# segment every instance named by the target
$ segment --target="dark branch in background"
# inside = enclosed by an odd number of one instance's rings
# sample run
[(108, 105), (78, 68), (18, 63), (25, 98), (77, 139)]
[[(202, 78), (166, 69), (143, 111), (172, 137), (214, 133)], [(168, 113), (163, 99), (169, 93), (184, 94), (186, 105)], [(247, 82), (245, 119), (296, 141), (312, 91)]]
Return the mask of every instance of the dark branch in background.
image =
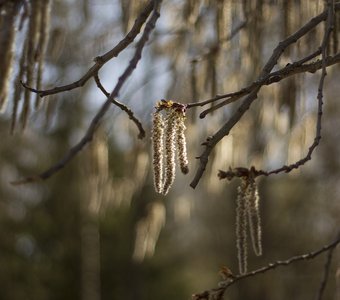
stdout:
[[(232, 117), (213, 135), (204, 142), (205, 149), (202, 154), (198, 157), (199, 161), (199, 165), (194, 178), (190, 185), (193, 189), (196, 187), (204, 173), (208, 160), (210, 154), (213, 149), (222, 138), (228, 135), (230, 131), (238, 122), (256, 98), (259, 91), (264, 84), (256, 85), (244, 100)], [(287, 47), (296, 42), (323, 21), (328, 20), (333, 13), (328, 8), (324, 12), (313, 18), (306, 24), (293, 34), (286, 39), (280, 42), (267, 62), (258, 78), (257, 82), (262, 82), (271, 72), (281, 55)], [(327, 27), (322, 46), (322, 68), (323, 70), (319, 85), (318, 97), (319, 113), (322, 112), (322, 99), (323, 95), (322, 92), (324, 80), (326, 73), (326, 49), (325, 40), (328, 41), (329, 34), (333, 28), (329, 25)], [(320, 119), (317, 123), (317, 129), (321, 133), (321, 115), (318, 115), (318, 120)], [(315, 141), (316, 145), (312, 147), (311, 153), (318, 144), (320, 139), (318, 134)], [(340, 9), (340, 3), (337, 3), (333, 8)]]
[[(227, 37), (221, 40), (221, 42), (216, 44), (209, 48), (209, 50), (202, 54), (197, 56), (191, 60), (191, 69), (190, 76), (191, 92), (192, 98), (195, 102), (190, 104), (188, 108), (191, 108), (197, 106), (204, 106), (200, 103), (196, 102), (197, 101), (198, 97), (197, 86), (197, 77), (196, 73), (197, 67), (197, 63), (209, 58), (213, 53), (217, 53), (223, 45), (224, 44), (231, 41), (233, 37), (237, 34), (244, 28), (245, 28), (248, 22), (246, 19), (245, 21), (241, 22)], [(212, 102), (207, 102), (210, 103)]]
[[(230, 180), (234, 177), (243, 177), (246, 172), (252, 173), (255, 177), (263, 175), (264, 176), (269, 176), (273, 174), (278, 174), (283, 172), (288, 173), (295, 169), (296, 169), (303, 165), (312, 158), (312, 155), (317, 146), (318, 146), (321, 139), (321, 125), (323, 110), (322, 112), (323, 100), (323, 93), (324, 81), (327, 74), (326, 70), (327, 64), (326, 54), (327, 50), (328, 41), (331, 35), (333, 29), (334, 17), (334, 11), (330, 5), (328, 8), (328, 15), (326, 28), (321, 47), (322, 60), (317, 62), (318, 65), (321, 66), (322, 70), (318, 88), (318, 93), (317, 98), (318, 102), (317, 119), (315, 132), (315, 136), (314, 140), (312, 144), (309, 148), (306, 156), (294, 163), (289, 165), (285, 165), (277, 169), (271, 171), (257, 170), (253, 167), (249, 170), (245, 168), (236, 168), (233, 170), (231, 169), (227, 171), (219, 171), (218, 176), (221, 179), (228, 178), (226, 179)], [(340, 57), (340, 54), (335, 55)]]
[(242, 21), (238, 26), (234, 28), (230, 34), (226, 37), (222, 39), (216, 44), (215, 44), (211, 47), (204, 53), (195, 57), (191, 60), (191, 63), (196, 63), (202, 61), (206, 59), (213, 53), (214, 53), (218, 52), (223, 45), (231, 41), (235, 35), (236, 35), (244, 28), (245, 28), (248, 22), (248, 20), (244, 20), (246, 21)]
[[(145, 131), (141, 123), (134, 115), (133, 111), (125, 105), (115, 99), (112, 99), (111, 102), (117, 106), (122, 110), (126, 112), (131, 120), (135, 123), (139, 131), (139, 135), (138, 136), (139, 139), (143, 139), (145, 136)], [(99, 78), (98, 74), (94, 76), (94, 78), (98, 88), (99, 88), (106, 97), (110, 97), (110, 93), (106, 91), (101, 82)]]
[(151, 32), (154, 28), (157, 20), (160, 16), (159, 11), (161, 0), (157, 1), (151, 1), (154, 3), (153, 12), (147, 23), (146, 23), (144, 31), (140, 39), (137, 43), (135, 53), (130, 61), (128, 66), (118, 80), (117, 84), (108, 98), (94, 117), (91, 122), (83, 138), (74, 146), (67, 153), (61, 160), (39, 175), (28, 177), (22, 180), (11, 182), (15, 185), (28, 183), (46, 179), (50, 177), (61, 169), (83, 149), (92, 139), (102, 119), (109, 108), (113, 99), (118, 95), (121, 88), (125, 82), (135, 69), (138, 63), (141, 58), (142, 52), (149, 38)]
[(331, 251), (333, 252), (336, 247), (340, 242), (340, 234), (338, 234), (336, 239), (328, 245), (324, 246), (318, 250), (298, 256), (294, 256), (286, 260), (282, 261), (277, 261), (268, 265), (253, 271), (247, 273), (243, 275), (232, 276), (228, 279), (219, 283), (219, 287), (196, 294), (191, 297), (195, 300), (206, 300), (210, 299), (221, 300), (224, 294), (229, 287), (237, 282), (245, 279), (246, 278), (259, 275), (282, 266), (287, 266), (299, 261), (311, 260), (323, 253), (327, 251)]

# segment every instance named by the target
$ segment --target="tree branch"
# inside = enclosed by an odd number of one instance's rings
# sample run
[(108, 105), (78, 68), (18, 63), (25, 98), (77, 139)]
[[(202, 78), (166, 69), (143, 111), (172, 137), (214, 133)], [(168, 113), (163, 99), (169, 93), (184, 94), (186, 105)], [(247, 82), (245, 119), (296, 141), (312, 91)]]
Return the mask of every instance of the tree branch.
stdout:
[[(255, 88), (264, 85), (270, 85), (278, 82), (290, 76), (301, 73), (308, 72), (313, 73), (322, 68), (321, 60), (308, 64), (303, 64), (321, 54), (321, 48), (316, 51), (308, 56), (298, 61), (291, 64), (287, 64), (285, 67), (277, 71), (271, 73), (261, 80), (260, 81), (256, 81), (236, 92), (221, 95), (217, 95), (216, 97), (206, 100), (200, 102), (196, 102), (187, 104), (187, 108), (191, 108), (197, 106), (201, 106), (201, 107), (219, 100), (227, 98), (226, 100), (204, 111), (200, 114), (200, 118), (204, 118), (207, 114), (212, 112), (220, 108), (237, 100), (253, 91)], [(340, 55), (337, 54), (334, 58), (330, 56), (327, 59), (327, 66), (329, 66), (340, 62)]]
[(78, 80), (72, 83), (65, 85), (45, 90), (38, 90), (31, 87), (22, 82), (21, 82), (24, 87), (32, 92), (37, 93), (40, 97), (44, 97), (48, 95), (56, 94), (61, 92), (68, 91), (84, 86), (87, 81), (91, 78), (98, 74), (103, 65), (113, 58), (118, 56), (121, 52), (131, 44), (140, 32), (141, 28), (148, 18), (153, 9), (153, 5), (154, 1), (150, 0), (141, 13), (135, 21), (134, 25), (124, 38), (113, 48), (109, 51), (101, 56), (94, 58), (95, 64)]
[(161, 0), (155, 0), (154, 2), (153, 12), (145, 27), (144, 31), (140, 39), (136, 45), (135, 53), (130, 61), (128, 66), (118, 80), (117, 84), (108, 98), (94, 117), (91, 122), (83, 138), (74, 146), (67, 153), (62, 159), (45, 171), (38, 175), (25, 178), (26, 179), (10, 182), (14, 185), (24, 184), (40, 180), (44, 180), (50, 177), (61, 169), (79, 153), (93, 138), (94, 134), (98, 127), (102, 119), (109, 108), (113, 99), (118, 95), (121, 88), (125, 82), (135, 69), (138, 63), (141, 58), (142, 52), (149, 38), (151, 32), (154, 28), (157, 21), (160, 15), (159, 11)]
[[(202, 177), (207, 165), (209, 156), (211, 152), (218, 142), (224, 137), (228, 135), (230, 131), (241, 118), (253, 102), (257, 97), (257, 93), (264, 84), (255, 87), (244, 100), (232, 117), (212, 136), (207, 138), (206, 142), (203, 143), (205, 149), (202, 154), (198, 157), (199, 161), (199, 165), (193, 180), (190, 185), (193, 189), (196, 187)], [(258, 81), (262, 81), (266, 78), (277, 63), (279, 58), (286, 48), (297, 41), (323, 21), (327, 19), (329, 13), (327, 9), (323, 13), (313, 18), (306, 24), (293, 34), (284, 40), (280, 42), (274, 50), (273, 53), (265, 65), (258, 78)], [(325, 69), (325, 57), (323, 54), (323, 69)], [(323, 79), (319, 83), (319, 88), (323, 86)], [(321, 103), (322, 101), (322, 90), (317, 97), (321, 97)], [(339, 10), (340, 6), (340, 2), (336, 6)]]
[[(119, 108), (127, 113), (130, 119), (134, 122), (137, 127), (139, 131), (138, 137), (139, 139), (143, 139), (145, 136), (145, 131), (141, 123), (134, 115), (133, 111), (128, 107), (121, 102), (115, 99), (112, 99), (111, 102), (115, 105), (119, 107)], [(98, 75), (98, 74), (94, 76), (94, 78), (98, 88), (99, 88), (106, 97), (110, 97), (110, 93), (106, 91), (106, 90), (102, 84)]]
[[(309, 148), (307, 153), (305, 157), (294, 163), (289, 165), (285, 165), (277, 169), (271, 171), (257, 170), (253, 167), (251, 169), (255, 177), (263, 175), (265, 176), (269, 176), (273, 174), (278, 174), (283, 172), (288, 173), (292, 171), (293, 169), (297, 169), (311, 159), (314, 151), (319, 144), (321, 139), (321, 125), (323, 110), (322, 112), (323, 100), (323, 93), (324, 81), (327, 74), (326, 68), (328, 63), (326, 56), (328, 43), (331, 33), (333, 29), (334, 18), (334, 14), (333, 7), (329, 5), (328, 10), (328, 16), (326, 25), (325, 32), (320, 50), (322, 55), (322, 60), (315, 63), (322, 69), (321, 77), (319, 81), (318, 92), (317, 98), (318, 102), (317, 119), (315, 132), (315, 136), (314, 140), (312, 144)], [(230, 180), (234, 177), (239, 177), (243, 175), (239, 173), (238, 169), (245, 169), (243, 168), (235, 168), (234, 170), (224, 171), (219, 171), (218, 176), (221, 179), (226, 178)], [(340, 57), (340, 54), (335, 55)]]
[(256, 276), (277, 268), (283, 266), (287, 266), (299, 261), (311, 260), (318, 256), (324, 252), (329, 251), (333, 251), (340, 242), (340, 234), (338, 234), (336, 239), (328, 245), (324, 246), (318, 250), (301, 255), (292, 257), (286, 260), (281, 261), (277, 261), (273, 263), (268, 264), (268, 265), (253, 271), (247, 273), (243, 275), (232, 276), (226, 280), (219, 283), (219, 287), (209, 290), (207, 290), (198, 294), (195, 294), (191, 297), (195, 300), (208, 300), (212, 295), (214, 300), (221, 300), (224, 294), (228, 288), (237, 282), (245, 279), (246, 278)]
[(335, 247), (329, 249), (326, 261), (324, 268), (324, 273), (321, 284), (319, 289), (318, 294), (317, 300), (322, 300), (322, 298), (329, 276), (330, 269), (331, 263), (333, 257), (333, 253), (335, 249)]

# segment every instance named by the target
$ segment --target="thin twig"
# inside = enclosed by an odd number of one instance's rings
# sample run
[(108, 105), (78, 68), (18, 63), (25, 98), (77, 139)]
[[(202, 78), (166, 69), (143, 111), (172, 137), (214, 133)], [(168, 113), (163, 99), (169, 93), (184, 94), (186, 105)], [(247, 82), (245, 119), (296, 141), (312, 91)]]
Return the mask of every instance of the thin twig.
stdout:
[[(303, 64), (321, 54), (321, 48), (315, 51), (315, 52), (292, 64), (289, 64), (284, 68), (276, 72), (269, 74), (261, 80), (257, 80), (245, 88), (242, 88), (240, 91), (220, 95), (216, 95), (215, 97), (205, 100), (197, 102), (189, 103), (187, 107), (188, 109), (195, 106), (203, 106), (217, 101), (222, 99), (229, 98), (226, 100), (216, 105), (201, 113), (200, 118), (204, 118), (207, 114), (212, 112), (217, 109), (221, 108), (223, 106), (233, 102), (244, 96), (248, 94), (255, 88), (262, 85), (268, 85), (274, 82), (277, 82), (287, 77), (298, 73), (307, 72), (312, 72), (322, 68), (321, 66), (315, 70), (313, 65), (306, 65), (307, 69), (304, 69)], [(327, 11), (325, 11), (318, 16), (325, 18), (320, 21), (324, 21), (327, 17)], [(334, 3), (333, 10), (340, 10), (340, 3)], [(309, 71), (307, 66), (308, 66), (312, 69)], [(302, 67), (301, 69), (295, 67)]]
[[(214, 135), (209, 137), (204, 143), (205, 149), (202, 154), (198, 157), (199, 161), (199, 165), (194, 178), (190, 185), (193, 189), (196, 187), (202, 177), (207, 165), (209, 156), (212, 150), (221, 139), (229, 134), (230, 130), (234, 127), (249, 108), (252, 103), (257, 97), (257, 92), (261, 89), (262, 85), (261, 85), (254, 88), (251, 93), (247, 96), (234, 114)], [(286, 39), (280, 42), (274, 50), (273, 53), (267, 62), (258, 78), (259, 82), (269, 74), (276, 64), (281, 55), (287, 47), (296, 42), (323, 21), (327, 20), (328, 12), (326, 9), (323, 13), (313, 18), (297, 31)], [(323, 65), (325, 70), (325, 56), (323, 56)], [(321, 80), (319, 86), (323, 87), (323, 80)], [(319, 92), (318, 98), (321, 97), (322, 102), (322, 93)], [(340, 4), (338, 4), (336, 8), (340, 8)]]
[[(250, 93), (257, 87), (264, 85), (269, 85), (280, 81), (290, 76), (301, 73), (309, 72), (313, 73), (322, 68), (321, 60), (308, 64), (303, 64), (321, 54), (321, 48), (304, 58), (291, 64), (287, 64), (284, 68), (269, 74), (261, 80), (256, 81), (238, 91), (216, 96), (213, 98), (206, 100), (187, 104), (187, 109), (197, 106), (201, 106), (201, 107), (219, 100), (227, 98), (226, 100), (204, 111), (200, 114), (200, 118), (204, 118), (207, 114), (226, 105), (231, 103)], [(338, 63), (340, 60), (340, 55), (333, 56), (337, 58), (334, 61), (332, 56), (328, 56), (327, 62), (327, 66)]]
[(85, 134), (79, 142), (68, 151), (64, 157), (45, 171), (38, 175), (28, 177), (22, 180), (11, 182), (14, 185), (24, 184), (40, 180), (44, 180), (50, 177), (61, 169), (79, 153), (92, 139), (102, 119), (109, 108), (113, 99), (118, 95), (121, 88), (136, 67), (141, 58), (142, 52), (157, 21), (160, 15), (159, 11), (161, 0), (153, 1), (154, 5), (153, 12), (149, 20), (146, 24), (144, 31), (140, 39), (136, 45), (135, 53), (130, 61), (128, 66), (118, 80), (117, 84), (108, 98), (94, 117), (91, 122)]
[(139, 33), (143, 25), (146, 21), (152, 11), (154, 1), (150, 0), (136, 20), (132, 28), (120, 42), (113, 48), (106, 53), (102, 55), (95, 58), (94, 59), (95, 64), (78, 80), (72, 83), (65, 85), (44, 90), (40, 90), (33, 88), (29, 86), (25, 83), (21, 82), (24, 87), (32, 92), (37, 93), (40, 97), (44, 97), (48, 95), (56, 94), (61, 92), (68, 91), (84, 86), (87, 81), (95, 76), (102, 67), (109, 61), (113, 58), (118, 56), (121, 52), (131, 44)]
[(292, 257), (286, 260), (281, 261), (277, 261), (273, 263), (268, 264), (268, 265), (253, 271), (247, 273), (243, 275), (237, 275), (232, 277), (225, 281), (220, 282), (218, 288), (210, 289), (212, 290), (207, 290), (201, 293), (193, 295), (193, 299), (197, 300), (208, 299), (212, 295), (216, 295), (215, 299), (222, 299), (225, 292), (229, 287), (237, 282), (245, 279), (246, 278), (256, 276), (260, 274), (266, 273), (266, 272), (277, 268), (283, 266), (287, 266), (296, 262), (300, 261), (311, 260), (323, 253), (332, 249), (334, 250), (340, 242), (340, 235), (338, 234), (336, 239), (328, 245), (324, 246), (318, 250), (301, 255)]
[[(122, 103), (117, 100), (113, 98), (111, 101), (111, 102), (117, 106), (122, 110), (126, 112), (131, 120), (135, 123), (139, 131), (138, 137), (139, 139), (143, 139), (145, 136), (145, 131), (141, 123), (134, 115), (133, 111), (128, 107)], [(106, 90), (102, 84), (98, 75), (98, 74), (94, 76), (94, 78), (98, 88), (99, 88), (106, 97), (110, 97), (110, 93), (106, 91)]]
[(329, 248), (326, 262), (324, 268), (324, 273), (321, 284), (320, 283), (320, 288), (319, 288), (317, 300), (322, 300), (322, 298), (329, 276), (330, 269), (331, 263), (333, 257), (333, 253), (335, 249), (335, 247), (334, 247), (330, 249)]
[[(311, 147), (316, 144), (314, 149), (317, 145), (316, 141), (319, 141), (318, 137), (322, 138), (321, 137), (321, 121), (322, 111), (320, 112), (322, 106), (323, 90), (325, 76), (327, 75), (326, 68), (326, 64), (325, 59), (326, 61), (327, 46), (329, 45), (329, 41), (332, 32), (334, 28), (334, 0), (327, 0), (328, 17), (324, 37), (322, 45), (322, 53), (323, 63), (322, 74), (320, 80), (318, 92), (319, 111), (318, 115), (315, 141)], [(318, 294), (318, 300), (321, 300), (327, 283), (334, 248), (331, 248), (328, 253), (327, 260), (325, 266), (324, 275)], [(340, 232), (337, 237), (340, 238)]]

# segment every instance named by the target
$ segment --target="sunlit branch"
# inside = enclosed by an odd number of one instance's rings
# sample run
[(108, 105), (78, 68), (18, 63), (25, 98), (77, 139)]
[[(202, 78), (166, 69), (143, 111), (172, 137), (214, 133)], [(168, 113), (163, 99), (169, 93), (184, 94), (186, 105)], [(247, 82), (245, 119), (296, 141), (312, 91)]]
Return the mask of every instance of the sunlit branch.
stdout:
[[(317, 119), (316, 124), (315, 135), (314, 140), (312, 144), (309, 148), (306, 156), (294, 163), (289, 165), (285, 165), (279, 168), (269, 171), (257, 170), (253, 167), (249, 170), (256, 176), (269, 176), (273, 174), (278, 174), (283, 172), (288, 173), (295, 169), (296, 169), (303, 165), (312, 158), (312, 155), (317, 146), (318, 146), (321, 139), (321, 125), (323, 110), (322, 112), (323, 100), (323, 93), (324, 81), (327, 74), (326, 68), (327, 66), (327, 60), (326, 55), (328, 42), (332, 32), (334, 19), (333, 10), (329, 7), (328, 9), (329, 11), (326, 28), (321, 47), (320, 47), (322, 55), (322, 60), (317, 62), (322, 69), (321, 77), (319, 82), (317, 98), (318, 102)], [(223, 171), (219, 171), (218, 176), (221, 179), (226, 178), (230, 180), (234, 177), (242, 177), (242, 172), (239, 170), (248, 170), (244, 168), (236, 168), (233, 170)], [(340, 57), (340, 54), (336, 55), (336, 56)]]
[(94, 117), (91, 122), (85, 134), (82, 138), (76, 145), (72, 147), (62, 159), (45, 171), (38, 175), (28, 177), (22, 180), (10, 182), (15, 185), (28, 183), (40, 180), (44, 180), (50, 177), (61, 169), (75, 157), (92, 139), (102, 119), (109, 108), (113, 99), (118, 95), (121, 88), (126, 81), (133, 72), (142, 56), (142, 52), (148, 40), (152, 30), (154, 29), (156, 22), (160, 16), (159, 9), (161, 2), (160, 0), (158, 1), (153, 1), (154, 5), (153, 12), (146, 24), (144, 31), (140, 39), (137, 43), (134, 55), (130, 61), (128, 66), (118, 80), (117, 84), (108, 98)]
[[(255, 87), (243, 101), (237, 110), (225, 124), (213, 135), (207, 138), (203, 145), (206, 147), (202, 154), (198, 157), (199, 161), (199, 165), (193, 180), (190, 185), (193, 189), (196, 187), (204, 173), (208, 160), (210, 154), (213, 149), (221, 139), (229, 134), (231, 129), (235, 126), (257, 97), (257, 94), (263, 85)], [(265, 65), (258, 78), (258, 81), (261, 81), (268, 76), (276, 64), (282, 54), (287, 47), (296, 42), (323, 21), (327, 20), (329, 13), (327, 9), (323, 13), (313, 18), (296, 32), (284, 40), (279, 43), (273, 51), (273, 53)], [(326, 57), (323, 55), (322, 63), (324, 71), (326, 66)], [(322, 102), (322, 91), (319, 90), (318, 100)], [(323, 86), (323, 79), (320, 81), (319, 88)], [(335, 7), (338, 9), (340, 8), (339, 2)]]
[(245, 279), (249, 277), (258, 276), (256, 275), (262, 274), (282, 266), (288, 266), (294, 263), (301, 261), (311, 260), (315, 258), (325, 252), (328, 251), (334, 250), (340, 242), (340, 233), (335, 240), (329, 244), (315, 251), (311, 252), (301, 255), (292, 257), (286, 260), (281, 261), (277, 261), (269, 264), (268, 265), (258, 269), (247, 273), (243, 275), (232, 276), (225, 281), (219, 282), (219, 287), (196, 294), (192, 295), (194, 300), (202, 300), (207, 299), (205, 300), (212, 299), (209, 297), (214, 296), (213, 299), (218, 300), (222, 299), (224, 294), (228, 288), (237, 282)]
[[(227, 99), (223, 101), (204, 111), (200, 114), (200, 118), (204, 118), (207, 114), (239, 99), (253, 91), (257, 87), (264, 85), (270, 85), (278, 82), (290, 76), (301, 73), (309, 72), (313, 73), (322, 68), (321, 60), (316, 61), (316, 62), (304, 65), (304, 63), (316, 57), (321, 54), (321, 48), (316, 51), (308, 56), (302, 59), (291, 64), (288, 64), (283, 68), (277, 71), (270, 73), (266, 77), (259, 81), (256, 81), (238, 91), (229, 93), (228, 94), (218, 95), (213, 98), (199, 102), (191, 103), (187, 104), (187, 108), (198, 106), (204, 106), (208, 104), (213, 103), (219, 100), (227, 98)], [(329, 66), (340, 62), (340, 54), (333, 57), (327, 57), (327, 66)]]
[[(235, 101), (248, 94), (255, 88), (259, 86), (266, 85), (276, 82), (280, 81), (285, 78), (295, 74), (306, 72), (314, 72), (322, 67), (321, 63), (316, 64), (302, 65), (305, 63), (316, 57), (321, 54), (321, 48), (311, 54), (298, 61), (288, 65), (284, 68), (278, 71), (269, 74), (261, 80), (257, 80), (248, 86), (236, 92), (218, 95), (212, 98), (205, 100), (197, 102), (189, 103), (187, 108), (198, 106), (204, 106), (208, 104), (213, 103), (219, 100), (227, 98), (226, 100), (220, 103), (213, 106), (200, 114), (200, 118), (204, 118), (207, 114), (226, 105)], [(340, 10), (340, 3), (334, 3), (334, 10)], [(324, 20), (323, 21), (327, 18), (327, 12), (325, 11), (318, 16), (323, 16)], [(339, 62), (338, 58), (337, 60), (332, 62), (327, 62), (327, 66), (335, 64)]]

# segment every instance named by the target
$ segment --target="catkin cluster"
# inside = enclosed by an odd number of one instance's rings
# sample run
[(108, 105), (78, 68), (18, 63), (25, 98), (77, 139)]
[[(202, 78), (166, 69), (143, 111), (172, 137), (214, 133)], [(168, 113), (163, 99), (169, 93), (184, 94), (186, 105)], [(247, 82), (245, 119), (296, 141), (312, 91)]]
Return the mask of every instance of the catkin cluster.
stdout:
[(259, 197), (256, 183), (254, 178), (251, 175), (246, 177), (241, 178), (241, 183), (237, 190), (236, 211), (236, 242), (239, 265), (239, 270), (241, 274), (245, 274), (247, 271), (247, 228), (249, 223), (249, 230), (253, 249), (256, 255), (260, 256), (262, 253), (262, 246), (261, 237), (262, 233), (261, 228), (261, 223), (259, 207)]
[(185, 105), (171, 101), (163, 100), (157, 103), (156, 110), (153, 114), (152, 142), (153, 152), (153, 161), (154, 183), (156, 192), (166, 195), (169, 191), (175, 179), (176, 165), (176, 150), (179, 165), (182, 173), (186, 174), (189, 172), (187, 155), (185, 131)]

